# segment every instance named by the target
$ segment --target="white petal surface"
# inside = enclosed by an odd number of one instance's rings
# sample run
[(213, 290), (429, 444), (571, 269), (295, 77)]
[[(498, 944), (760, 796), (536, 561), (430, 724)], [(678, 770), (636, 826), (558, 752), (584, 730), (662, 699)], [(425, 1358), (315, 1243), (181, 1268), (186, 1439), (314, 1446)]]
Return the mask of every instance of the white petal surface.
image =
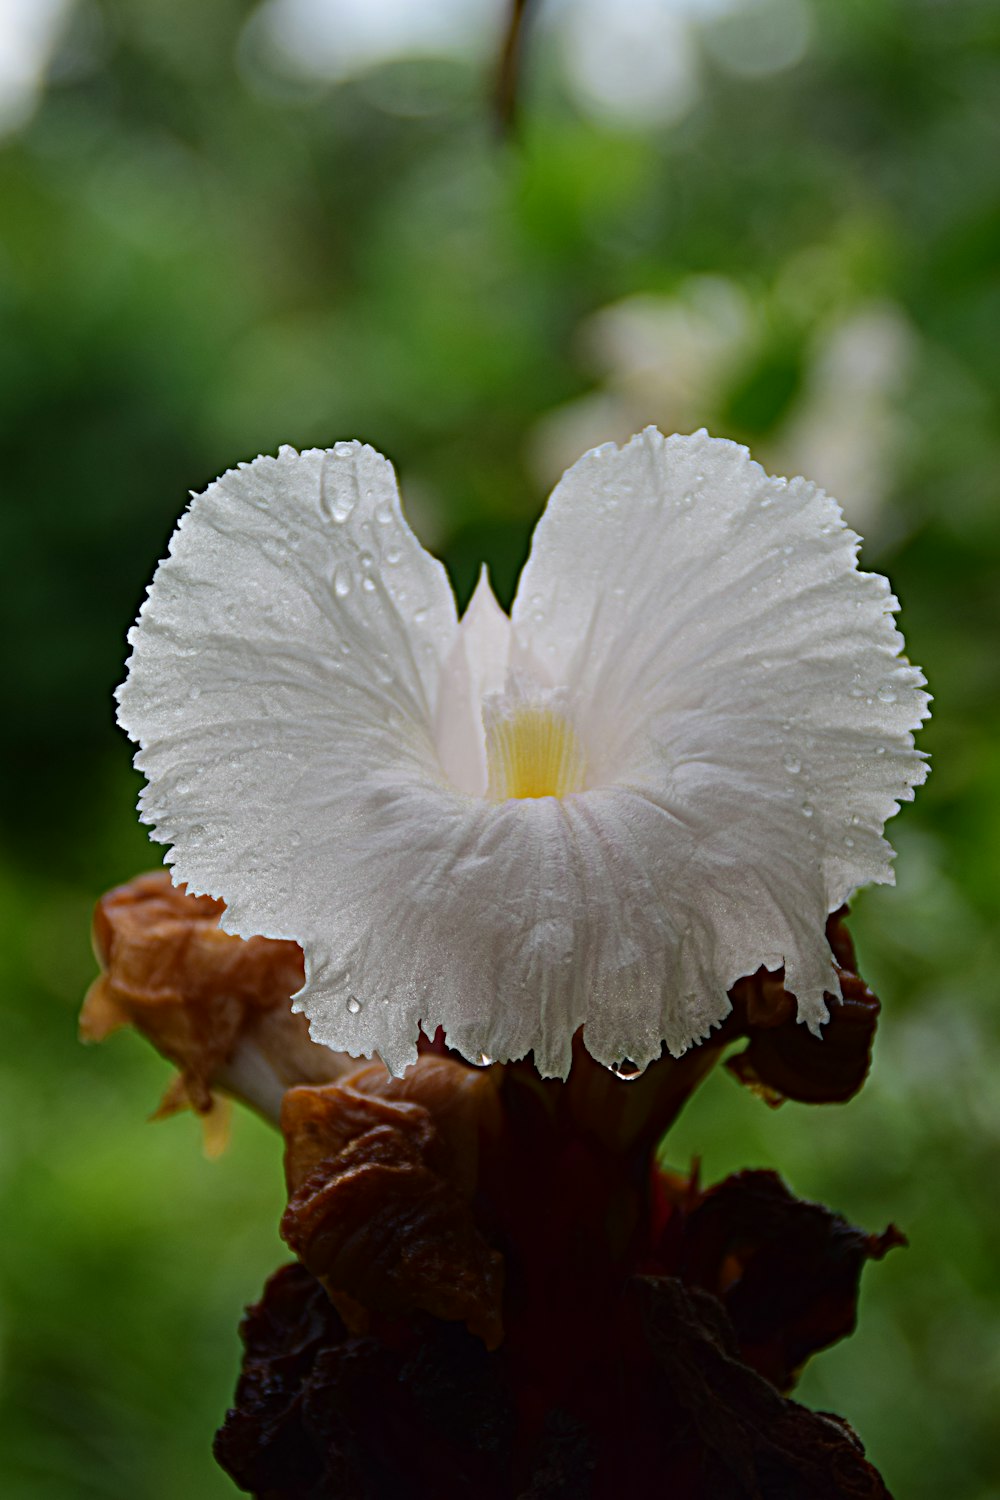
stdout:
[[(594, 860), (611, 850), (645, 891), (634, 960), (617, 967), (610, 950), (594, 962), (607, 978), (600, 1003), (588, 1008), (587, 1047), (605, 1061), (626, 1052), (641, 1063), (650, 1053), (631, 1038), (663, 1036), (677, 1052), (728, 1013), (727, 989), (744, 974), (783, 962), (802, 1017), (815, 1027), (827, 1016), (823, 996), (834, 985), (824, 919), (862, 884), (892, 879), (883, 824), (927, 773), (910, 733), (927, 714), (922, 675), (902, 659), (887, 580), (856, 570), (857, 538), (845, 527), (836, 504), (805, 480), (770, 479), (737, 445), (700, 435), (666, 439), (651, 429), (623, 448), (595, 449), (564, 476), (539, 524), (513, 609), (515, 636), (572, 695), (589, 760), (588, 790), (568, 804), (593, 824)], [(606, 915), (624, 931), (637, 921), (622, 899)]]
[(484, 696), (502, 690), (506, 681), (511, 642), (511, 622), (494, 597), (485, 565), (460, 625), (458, 635), (444, 664), (436, 711), (435, 736), (443, 768), (450, 782), (458, 789), (479, 797), (485, 793), (487, 781), (485, 739), (481, 705)]

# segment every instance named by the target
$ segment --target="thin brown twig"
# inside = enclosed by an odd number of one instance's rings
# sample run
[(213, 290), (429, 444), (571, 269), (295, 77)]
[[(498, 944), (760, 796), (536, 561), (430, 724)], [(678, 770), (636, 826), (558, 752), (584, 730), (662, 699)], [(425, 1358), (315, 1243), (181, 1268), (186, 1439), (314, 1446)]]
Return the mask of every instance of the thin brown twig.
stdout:
[(522, 75), (527, 16), (534, 0), (510, 0), (509, 13), (499, 58), (494, 96), (494, 115), (498, 131), (502, 137), (509, 137), (515, 130), (518, 110), (520, 81)]

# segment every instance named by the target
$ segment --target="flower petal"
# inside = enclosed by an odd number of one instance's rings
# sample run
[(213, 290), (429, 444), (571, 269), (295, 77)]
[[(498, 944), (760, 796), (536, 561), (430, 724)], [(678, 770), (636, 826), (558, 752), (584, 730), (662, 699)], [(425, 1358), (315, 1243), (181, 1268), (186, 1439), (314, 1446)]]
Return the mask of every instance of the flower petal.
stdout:
[(344, 442), (328, 452), (286, 450), (227, 473), (194, 501), (180, 523), (129, 638), (133, 648), (127, 680), (119, 691), (119, 721), (141, 747), (135, 762), (148, 779), (139, 808), (158, 840), (174, 846), (168, 857), (177, 880), (227, 900), (223, 926), (231, 932), (295, 938), (306, 947), (325, 942), (332, 912), (340, 901), (341, 869), (354, 840), (363, 841), (364, 809), (386, 783), (443, 780), (433, 741), (433, 716), (442, 661), (454, 642), (458, 625), (453, 596), (443, 567), (423, 551), (402, 517), (391, 465), (368, 447)]
[(436, 712), (435, 735), (442, 764), (452, 784), (471, 795), (483, 796), (487, 785), (486, 747), (481, 704), (484, 695), (502, 690), (506, 679), (511, 641), (511, 621), (495, 599), (484, 564), (474, 593), (460, 623), (458, 635), (444, 664)]
[[(739, 446), (701, 434), (665, 439), (652, 428), (620, 450), (610, 445), (587, 455), (561, 480), (539, 525), (511, 615), (519, 649), (534, 655), (573, 694), (593, 787), (615, 787), (611, 796), (588, 793), (597, 856), (602, 846), (645, 886), (644, 924), (658, 908), (661, 939), (609, 974), (603, 1003), (588, 1020), (587, 1045), (598, 1058), (661, 1032), (675, 1052), (703, 1034), (730, 1008), (725, 991), (742, 975), (783, 964), (801, 1016), (815, 1027), (826, 1018), (823, 991), (835, 989), (824, 919), (864, 883), (891, 880), (891, 850), (881, 836), (884, 823), (927, 773), (910, 733), (927, 714), (922, 674), (898, 656), (903, 643), (891, 619), (896, 605), (885, 579), (856, 570), (858, 538), (845, 527), (837, 505), (808, 481), (772, 479)], [(641, 1063), (646, 1044), (628, 1054)]]

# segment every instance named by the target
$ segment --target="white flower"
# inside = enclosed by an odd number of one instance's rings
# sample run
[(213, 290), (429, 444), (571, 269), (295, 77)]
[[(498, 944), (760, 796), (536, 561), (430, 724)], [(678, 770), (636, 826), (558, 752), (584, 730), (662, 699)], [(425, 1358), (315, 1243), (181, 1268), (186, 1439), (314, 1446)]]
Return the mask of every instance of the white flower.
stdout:
[(700, 434), (665, 439), (652, 428), (620, 450), (610, 445), (587, 454), (562, 478), (539, 524), (509, 620), (483, 577), (461, 622), (444, 568), (424, 551), (402, 517), (392, 466), (359, 443), (259, 459), (228, 473), (197, 497), (181, 521), (135, 626), (119, 720), (141, 747), (135, 761), (149, 781), (139, 803), (179, 881), (225, 899), (227, 931), (298, 939), (305, 951), (307, 982), (297, 998), (317, 1040), (360, 1056), (377, 1051), (395, 1072), (415, 1058), (418, 1029), (445, 1028), (449, 1042), (470, 1059), (533, 1056), (543, 1075), (566, 1075), (575, 1030), (600, 1062), (645, 1065), (666, 1046), (678, 1055), (729, 1012), (728, 988), (761, 965), (784, 968), (802, 1020), (816, 1031), (836, 982), (823, 923), (863, 883), (892, 880), (884, 823), (927, 773), (910, 733), (927, 714), (922, 674), (903, 659), (887, 580), (857, 571), (857, 545), (836, 504), (806, 480), (770, 479), (741, 447)]

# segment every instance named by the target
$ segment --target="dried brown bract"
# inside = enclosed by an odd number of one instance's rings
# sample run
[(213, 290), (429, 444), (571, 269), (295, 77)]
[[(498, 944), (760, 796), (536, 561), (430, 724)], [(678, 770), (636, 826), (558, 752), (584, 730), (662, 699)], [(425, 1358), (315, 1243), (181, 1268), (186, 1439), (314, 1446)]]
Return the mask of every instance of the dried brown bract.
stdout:
[(503, 1261), (478, 1231), (472, 1207), (480, 1139), (499, 1130), (498, 1077), (430, 1054), (419, 1059), (402, 1080), (393, 1078), (381, 1064), (364, 1066), (336, 1085), (295, 1088), (286, 1093), (282, 1116), (289, 1201), (281, 1233), (303, 1262), (322, 1280), (348, 1325), (356, 1331), (368, 1328), (372, 1314), (399, 1316), (422, 1310), (444, 1319), (462, 1321), (491, 1348), (500, 1341)]
[(276, 1114), (285, 1088), (296, 1081), (329, 1079), (357, 1063), (310, 1042), (306, 1020), (290, 1011), (290, 998), (303, 984), (303, 958), (297, 943), (258, 937), (246, 940), (223, 933), (218, 924), (225, 904), (206, 896), (196, 897), (173, 885), (166, 871), (143, 875), (101, 897), (94, 914), (94, 947), (103, 972), (87, 993), (80, 1017), (80, 1034), (85, 1041), (99, 1041), (127, 1023), (137, 1028), (180, 1072), (158, 1111), (165, 1115), (187, 1104), (205, 1116), (213, 1109), (213, 1091), (219, 1087), (238, 1095), (266, 1113)]
[(791, 1388), (808, 1357), (851, 1333), (855, 1327), (860, 1277), (866, 1261), (879, 1259), (906, 1240), (893, 1225), (880, 1234), (867, 1234), (822, 1205), (797, 1199), (773, 1171), (749, 1170), (731, 1176), (704, 1192), (696, 1179), (660, 1172), (656, 1178), (660, 1229), (653, 1258), (657, 1268), (711, 1294), (723, 1303), (738, 1337), (742, 1359), (783, 1392)]
[(241, 1487), (264, 1500), (573, 1500), (718, 1500), (887, 1500), (888, 1492), (848, 1424), (790, 1401), (745, 1361), (745, 1350), (723, 1304), (707, 1292), (668, 1275), (635, 1277), (614, 1304), (595, 1300), (577, 1306), (585, 1368), (577, 1368), (580, 1352), (558, 1347), (537, 1358), (529, 1377), (539, 1389), (538, 1415), (525, 1402), (525, 1374), (503, 1348), (491, 1353), (461, 1325), (414, 1319), (391, 1339), (352, 1335), (320, 1286), (301, 1265), (277, 1271), (243, 1322), (244, 1362), (234, 1405), (216, 1439), (216, 1458)]
[(840, 981), (840, 994), (826, 996), (830, 1016), (818, 1038), (797, 1021), (795, 998), (784, 989), (783, 973), (763, 970), (738, 982), (730, 993), (734, 1011), (718, 1033), (727, 1041), (745, 1035), (750, 1039), (747, 1048), (727, 1060), (727, 1068), (773, 1106), (789, 1099), (807, 1103), (838, 1103), (847, 1101), (862, 1087), (871, 1064), (871, 1053), (881, 1004), (858, 974), (853, 945), (844, 921), (848, 909), (842, 908), (828, 918), (827, 933)]

